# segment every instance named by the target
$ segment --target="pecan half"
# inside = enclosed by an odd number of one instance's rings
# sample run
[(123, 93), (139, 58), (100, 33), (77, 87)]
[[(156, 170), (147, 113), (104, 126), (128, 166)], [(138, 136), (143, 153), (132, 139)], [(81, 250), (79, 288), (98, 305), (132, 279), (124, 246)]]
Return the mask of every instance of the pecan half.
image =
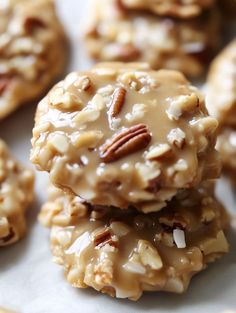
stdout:
[(136, 152), (147, 147), (151, 140), (151, 135), (148, 131), (147, 126), (143, 124), (138, 124), (122, 131), (114, 136), (114, 137), (106, 141), (104, 145), (100, 149), (100, 157), (104, 163), (108, 163), (113, 162), (132, 153)]
[(124, 62), (130, 62), (138, 59), (139, 58), (141, 53), (139, 49), (133, 45), (131, 44), (125, 44), (123, 45), (117, 45), (117, 55), (116, 53), (117, 58)]
[(116, 117), (121, 111), (124, 105), (125, 101), (126, 94), (126, 90), (122, 87), (118, 87), (120, 88), (115, 89), (112, 99), (111, 106), (109, 112), (112, 118)]

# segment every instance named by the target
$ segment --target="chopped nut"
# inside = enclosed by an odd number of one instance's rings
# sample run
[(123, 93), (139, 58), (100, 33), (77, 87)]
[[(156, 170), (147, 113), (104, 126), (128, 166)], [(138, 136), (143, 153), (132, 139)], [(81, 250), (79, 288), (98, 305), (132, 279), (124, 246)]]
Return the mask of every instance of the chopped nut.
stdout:
[(113, 261), (107, 258), (102, 258), (100, 263), (96, 265), (95, 265), (94, 269), (95, 281), (98, 285), (104, 285), (111, 284), (113, 277)]
[(153, 160), (159, 160), (164, 158), (168, 158), (171, 154), (171, 147), (167, 144), (161, 144), (157, 146), (151, 148), (150, 151), (145, 154), (146, 159)]
[(155, 240), (156, 242), (160, 242), (168, 247), (173, 247), (174, 245), (173, 233), (169, 233), (169, 232), (162, 231), (162, 232), (156, 234), (155, 236)]
[(127, 62), (132, 61), (139, 57), (140, 53), (140, 51), (138, 48), (131, 44), (119, 45), (121, 44), (117, 45), (112, 48), (114, 48), (114, 52), (121, 61)]
[(157, 212), (161, 210), (165, 205), (165, 202), (152, 202), (154, 203), (150, 202), (152, 203), (145, 203), (141, 204), (138, 206), (141, 210), (143, 212), (146, 214), (152, 212)]
[(130, 232), (130, 228), (126, 226), (127, 225), (121, 222), (112, 222), (110, 225), (111, 228), (113, 232), (117, 237), (121, 237), (125, 236)]
[(174, 170), (177, 171), (184, 171), (188, 169), (188, 165), (186, 161), (183, 159), (179, 159), (175, 165), (174, 166)]
[[(7, 236), (9, 232), (9, 225), (8, 221), (6, 217), (0, 217), (0, 239)], [(1, 204), (1, 200), (0, 202)]]
[(90, 89), (92, 85), (91, 79), (87, 76), (80, 76), (80, 78), (79, 76), (75, 82), (74, 81), (74, 86), (78, 88), (79, 90), (86, 91)]
[(160, 217), (159, 220), (160, 223), (169, 227), (173, 228), (177, 227), (183, 229), (185, 229), (188, 223), (188, 222), (182, 215), (174, 214), (172, 215), (165, 215)]
[(201, 119), (198, 124), (200, 131), (204, 131), (205, 135), (208, 136), (214, 133), (215, 133), (216, 130), (218, 126), (218, 121), (214, 118), (209, 116), (207, 117), (201, 118)]
[(222, 230), (218, 232), (215, 238), (207, 238), (205, 241), (204, 239), (200, 245), (201, 252), (202, 250), (205, 256), (213, 253), (224, 253), (228, 252), (229, 247), (226, 239), (224, 234)]
[(86, 109), (88, 110), (83, 110), (76, 114), (76, 115), (73, 119), (73, 123), (74, 121), (77, 126), (77, 127), (84, 128), (87, 123), (96, 121), (99, 117), (101, 112), (95, 109)]
[(133, 273), (141, 274), (142, 275), (146, 273), (146, 269), (145, 268), (140, 262), (138, 255), (135, 253), (129, 258), (128, 262), (123, 265), (123, 268), (127, 271)]
[(0, 77), (0, 95), (1, 95), (5, 92), (9, 85), (11, 81), (10, 78), (4, 77)]
[(83, 105), (80, 98), (76, 95), (64, 90), (62, 87), (56, 87), (54, 90), (54, 92), (49, 94), (49, 100), (51, 105), (57, 108), (59, 108), (63, 110), (67, 110), (74, 109), (74, 108), (81, 109)]
[(137, 171), (138, 177), (140, 184), (143, 188), (147, 188), (150, 187), (150, 182), (156, 182), (158, 183), (159, 178), (161, 174), (161, 171), (157, 162), (152, 162), (147, 164), (137, 163), (135, 166), (135, 167)]
[(193, 93), (189, 95), (181, 95), (179, 96), (175, 99), (171, 99), (170, 107), (168, 111), (167, 112), (170, 118), (176, 120), (177, 120), (186, 112), (190, 112), (195, 109), (199, 106), (199, 100), (196, 94), (194, 93)]
[(139, 240), (137, 248), (137, 251), (139, 255), (141, 261), (143, 265), (148, 266), (150, 266), (152, 269), (157, 270), (161, 269), (163, 266), (163, 264), (160, 256), (157, 250), (147, 241), (143, 240)]
[[(82, 252), (91, 244), (90, 236), (89, 232), (84, 232), (83, 234), (76, 239), (73, 243), (65, 252), (65, 254), (71, 255), (69, 254), (74, 254), (74, 253), (79, 257)], [(57, 239), (57, 241), (59, 237), (60, 238), (60, 228), (54, 235), (55, 235)], [(60, 239), (59, 240), (60, 243)]]
[(112, 236), (111, 232), (109, 228), (103, 228), (95, 231), (92, 236), (95, 247), (100, 248), (108, 244), (112, 246), (116, 247), (118, 239), (116, 236)]
[(176, 277), (177, 278), (169, 278), (165, 286), (165, 290), (171, 292), (179, 293), (183, 293), (185, 289), (184, 284), (182, 280), (180, 278)]
[(201, 222), (206, 224), (211, 222), (216, 216), (215, 212), (214, 212), (213, 208), (209, 207), (203, 207), (202, 209), (201, 218)]
[(103, 138), (103, 133), (100, 131), (88, 131), (84, 132), (74, 133), (72, 136), (72, 142), (75, 147), (79, 149), (79, 148), (83, 148), (85, 147), (90, 148), (94, 148), (98, 145), (99, 141)]
[(24, 28), (27, 33), (31, 33), (38, 29), (39, 28), (45, 28), (46, 26), (44, 22), (45, 21), (43, 21), (37, 17), (35, 16), (27, 16), (24, 22)]
[(141, 103), (142, 104), (134, 104), (133, 109), (132, 107), (132, 111), (131, 113), (127, 113), (125, 117), (129, 122), (135, 122), (142, 119), (144, 116), (146, 112), (146, 105)]
[(110, 109), (109, 111), (112, 118), (116, 117), (121, 111), (124, 105), (125, 101), (126, 91), (123, 87), (120, 87), (115, 90), (113, 95), (111, 104)]
[(67, 137), (65, 135), (58, 133), (54, 133), (56, 134), (51, 135), (49, 140), (48, 141), (49, 146), (50, 146), (60, 153), (63, 154), (67, 152), (69, 148), (69, 143)]
[(177, 248), (182, 249), (182, 248), (186, 248), (185, 234), (183, 230), (179, 229), (174, 229), (173, 231), (173, 235), (174, 241), (177, 246)]
[(168, 134), (167, 138), (169, 143), (174, 146), (180, 149), (182, 149), (184, 147), (186, 136), (184, 132), (179, 128), (175, 128), (177, 129), (172, 129), (170, 133)]

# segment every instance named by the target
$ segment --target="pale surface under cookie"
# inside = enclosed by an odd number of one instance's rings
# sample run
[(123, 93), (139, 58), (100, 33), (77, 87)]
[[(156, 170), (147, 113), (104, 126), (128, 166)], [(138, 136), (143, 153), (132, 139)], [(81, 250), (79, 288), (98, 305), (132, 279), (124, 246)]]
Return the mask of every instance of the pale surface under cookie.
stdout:
[(55, 6), (52, 0), (7, 0), (0, 3), (0, 120), (7, 116), (21, 105), (38, 97), (47, 89), (62, 72), (64, 69), (67, 56), (65, 35), (55, 12)]
[(11, 244), (19, 240), (25, 233), (26, 229), (25, 212), (27, 207), (33, 199), (33, 194), (34, 176), (32, 171), (25, 168), (12, 158), (4, 142), (0, 139), (0, 247)]
[(206, 103), (210, 113), (218, 119), (221, 126), (227, 125), (236, 127), (236, 39), (234, 39), (216, 58), (211, 64), (210, 71), (208, 77), (208, 81)]
[(181, 293), (186, 290), (193, 275), (205, 268), (208, 262), (212, 262), (217, 258), (228, 251), (228, 244), (222, 229), (227, 225), (227, 216), (222, 207), (209, 193), (208, 189), (200, 188), (188, 193), (182, 193), (178, 200), (172, 201), (166, 209), (161, 212), (145, 215), (132, 210), (123, 212), (118, 209), (96, 207), (92, 208), (81, 203), (79, 198), (64, 195), (59, 191), (52, 191), (49, 202), (44, 205), (40, 217), (41, 222), (47, 226), (53, 226), (51, 233), (51, 247), (55, 262), (63, 266), (65, 271), (65, 275), (69, 283), (75, 287), (82, 288), (91, 287), (97, 290), (119, 298), (128, 298), (136, 301), (144, 291), (164, 291)]
[(101, 61), (141, 61), (148, 62), (154, 69), (166, 68), (178, 70), (189, 76), (199, 76), (204, 72), (206, 65), (214, 54), (215, 49), (217, 48), (219, 39), (219, 17), (216, 11), (212, 10), (198, 18), (188, 21), (165, 18), (161, 18), (145, 13), (140, 14), (131, 12), (125, 10), (119, 5), (117, 0), (94, 0), (93, 15), (89, 20), (90, 22), (85, 37), (85, 44), (88, 51), (92, 58)]
[[(217, 123), (216, 119), (208, 116), (202, 96), (196, 88), (192, 87), (181, 73), (170, 71), (154, 71), (144, 64), (134, 64), (114, 63), (110, 64), (101, 64), (90, 71), (69, 74), (66, 79), (55, 86), (47, 96), (39, 104), (36, 119), (36, 124), (33, 132), (31, 160), (39, 170), (49, 171), (51, 182), (61, 188), (72, 191), (90, 203), (97, 205), (112, 205), (122, 208), (126, 208), (132, 203), (146, 213), (164, 207), (168, 201), (182, 188), (188, 188), (198, 185), (202, 180), (216, 178), (220, 170), (219, 156), (214, 148)], [(153, 206), (153, 200), (159, 203)]]
[(124, 7), (131, 9), (137, 9), (142, 10), (144, 9), (150, 11), (159, 15), (176, 17), (179, 18), (191, 18), (200, 15), (202, 11), (211, 7), (215, 4), (215, 0), (119, 0)]

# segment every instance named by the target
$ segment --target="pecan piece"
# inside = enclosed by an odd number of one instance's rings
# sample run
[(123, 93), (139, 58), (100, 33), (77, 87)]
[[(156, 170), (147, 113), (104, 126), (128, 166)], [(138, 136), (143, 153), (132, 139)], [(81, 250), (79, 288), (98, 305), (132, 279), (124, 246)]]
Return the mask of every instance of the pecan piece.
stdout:
[(117, 55), (116, 53), (117, 58), (124, 62), (130, 62), (138, 59), (139, 58), (141, 53), (139, 49), (133, 45), (131, 44), (126, 44), (124, 45), (117, 45)]
[(2, 243), (4, 244), (9, 242), (15, 237), (15, 233), (13, 229), (11, 228), (10, 227), (10, 231), (8, 235), (4, 237), (0, 238), (0, 246), (1, 244)]
[(117, 242), (113, 240), (115, 239), (111, 237), (113, 236), (112, 235), (109, 228), (105, 228), (107, 229), (103, 229), (94, 234), (94, 238), (93, 240), (95, 247), (100, 248), (101, 248), (107, 244), (111, 246), (115, 247), (117, 246)]
[(151, 135), (148, 131), (147, 126), (143, 124), (138, 124), (122, 131), (114, 136), (114, 137), (106, 141), (104, 145), (100, 149), (100, 157), (103, 162), (108, 163), (113, 162), (132, 153), (136, 152), (147, 147), (151, 140)]
[(10, 83), (10, 78), (6, 77), (0, 77), (0, 95), (2, 95), (5, 91)]
[(31, 33), (35, 31), (37, 29), (41, 28), (45, 28), (46, 26), (44, 22), (40, 19), (36, 17), (31, 16), (31, 17), (29, 16), (25, 19), (24, 24), (24, 28), (27, 33)]
[(118, 87), (120, 88), (115, 89), (112, 99), (110, 110), (110, 114), (112, 118), (116, 117), (121, 111), (124, 105), (125, 101), (126, 94), (126, 90), (122, 87)]

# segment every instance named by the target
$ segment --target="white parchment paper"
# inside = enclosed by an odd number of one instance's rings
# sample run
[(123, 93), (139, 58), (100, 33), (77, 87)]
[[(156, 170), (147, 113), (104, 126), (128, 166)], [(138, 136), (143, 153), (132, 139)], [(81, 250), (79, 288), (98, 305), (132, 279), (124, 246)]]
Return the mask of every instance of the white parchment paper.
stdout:
[[(161, 293), (146, 294), (137, 302), (132, 302), (128, 300), (115, 300), (90, 289), (80, 290), (74, 289), (64, 280), (62, 267), (52, 263), (49, 245), (49, 231), (37, 223), (37, 216), (40, 206), (46, 198), (47, 174), (37, 173), (36, 190), (36, 199), (28, 213), (29, 229), (27, 237), (17, 244), (0, 250), (0, 306), (14, 310), (20, 313), (126, 313), (156, 312), (163, 313), (169, 312), (190, 313), (219, 313), (228, 310), (236, 309), (236, 234), (233, 230), (228, 235), (231, 246), (231, 252), (220, 260), (213, 264), (205, 271), (195, 277), (187, 293), (181, 296)], [(82, 21), (88, 19), (87, 15), (88, 5), (87, 1), (81, 0), (58, 0), (58, 9), (72, 43), (71, 59), (68, 71), (73, 70), (89, 68), (91, 63), (87, 58), (79, 39), (79, 33), (81, 29)], [(4, 121), (0, 123), (0, 136), (7, 142), (15, 156), (25, 164), (29, 164), (30, 141), (36, 104), (23, 108)], [(229, 184), (226, 179), (221, 179), (217, 189), (217, 193), (221, 199), (232, 212), (236, 213), (236, 200)]]

